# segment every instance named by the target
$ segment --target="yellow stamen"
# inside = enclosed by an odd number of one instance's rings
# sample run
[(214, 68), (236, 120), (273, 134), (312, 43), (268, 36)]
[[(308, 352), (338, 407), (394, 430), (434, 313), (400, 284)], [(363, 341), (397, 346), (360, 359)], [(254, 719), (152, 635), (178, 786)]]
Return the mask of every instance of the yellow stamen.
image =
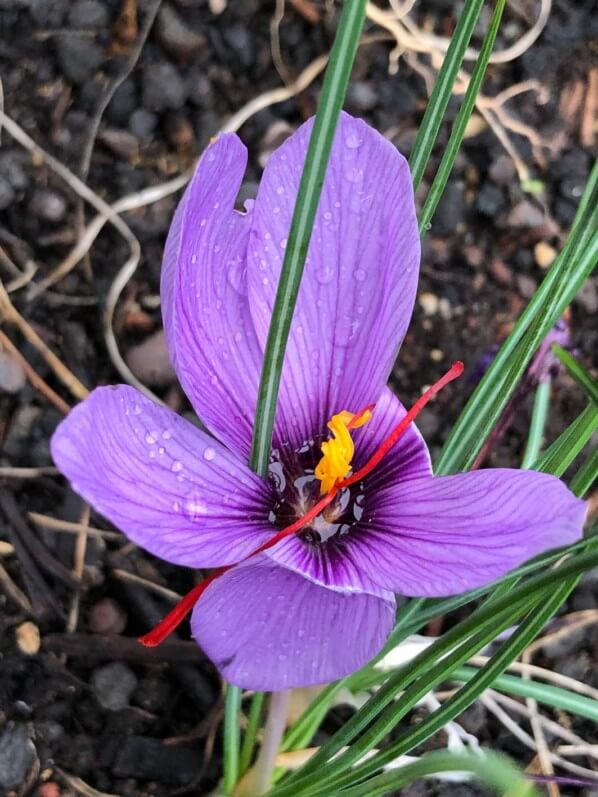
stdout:
[(355, 414), (345, 411), (335, 414), (327, 425), (332, 433), (332, 437), (321, 444), (321, 450), (323, 455), (315, 470), (315, 476), (321, 483), (319, 492), (323, 495), (329, 492), (339, 480), (345, 478), (351, 469), (351, 464), (354, 453), (354, 443), (351, 436), (350, 429), (358, 428), (371, 419), (372, 412), (366, 409), (354, 423)]

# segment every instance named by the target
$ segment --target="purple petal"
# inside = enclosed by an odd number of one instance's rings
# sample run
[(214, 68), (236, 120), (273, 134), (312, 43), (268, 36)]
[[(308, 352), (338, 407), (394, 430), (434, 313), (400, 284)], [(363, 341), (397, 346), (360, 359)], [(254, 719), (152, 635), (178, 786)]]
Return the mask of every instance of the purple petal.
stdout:
[[(277, 419), (281, 438), (298, 445), (324, 429), (331, 415), (344, 409), (355, 412), (379, 397), (386, 383), (410, 319), (416, 290), (420, 249), (410, 174), (407, 163), (391, 143), (363, 122), (343, 113), (338, 127), (320, 201), (286, 354)], [(254, 324), (263, 347), (265, 343), (296, 195), (313, 121), (304, 125), (269, 158), (254, 207), (248, 258), (249, 295)]]
[[(358, 557), (353, 557), (353, 532), (343, 536), (338, 536), (323, 544), (309, 543), (302, 534), (288, 537), (267, 551), (267, 555), (279, 564), (300, 574), (314, 583), (341, 591), (354, 592), (364, 592), (384, 598), (387, 591), (380, 587), (380, 582), (362, 569)], [(402, 437), (363, 484), (365, 521), (371, 506), (375, 506), (376, 494), (387, 484), (409, 479), (428, 477), (432, 474), (429, 453), (421, 435), (412, 423)], [(405, 408), (387, 387), (379, 398), (370, 422), (353, 432), (356, 446), (354, 471), (363, 466), (406, 414)], [(311, 527), (316, 528), (322, 520), (318, 519)]]
[(342, 594), (315, 585), (303, 578), (263, 558), (231, 570), (210, 586), (194, 609), (191, 622), (193, 637), (228, 681), (244, 688), (271, 691), (326, 683), (347, 675), (367, 663), (382, 647), (394, 623), (394, 597), (387, 600), (361, 594)]
[(271, 537), (273, 529), (267, 520), (271, 494), (268, 484), (257, 477), (228, 450), (175, 413), (150, 401), (128, 385), (97, 389), (71, 412), (57, 428), (51, 443), (53, 460), (71, 482), (74, 489), (132, 540), (153, 554), (167, 561), (192, 567), (210, 567), (234, 563)]
[(584, 502), (576, 498), (560, 480), (548, 475), (525, 470), (489, 469), (445, 477), (414, 479), (395, 484), (377, 493), (367, 530), (356, 531), (350, 544), (350, 555), (356, 566), (388, 590), (410, 596), (443, 596), (460, 593), (492, 582), (542, 551), (574, 542), (581, 538), (586, 506)]
[(176, 212), (167, 241), (162, 271), (161, 290), (163, 320), (172, 360), (182, 385), (201, 420), (226, 445), (246, 458), (250, 448), (262, 354), (249, 313), (247, 295), (246, 252), (251, 222), (251, 213), (242, 214), (234, 210), (234, 203), (244, 174), (247, 156), (245, 148), (235, 135), (223, 135), (206, 150)]

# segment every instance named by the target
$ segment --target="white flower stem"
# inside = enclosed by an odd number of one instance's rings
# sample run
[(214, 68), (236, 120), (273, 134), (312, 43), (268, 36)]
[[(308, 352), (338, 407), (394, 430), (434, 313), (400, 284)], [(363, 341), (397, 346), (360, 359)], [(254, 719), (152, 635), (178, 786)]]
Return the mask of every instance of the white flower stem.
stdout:
[(264, 729), (263, 740), (255, 766), (255, 795), (262, 795), (270, 788), (277, 755), (285, 728), (288, 714), (290, 690), (271, 693), (266, 724)]

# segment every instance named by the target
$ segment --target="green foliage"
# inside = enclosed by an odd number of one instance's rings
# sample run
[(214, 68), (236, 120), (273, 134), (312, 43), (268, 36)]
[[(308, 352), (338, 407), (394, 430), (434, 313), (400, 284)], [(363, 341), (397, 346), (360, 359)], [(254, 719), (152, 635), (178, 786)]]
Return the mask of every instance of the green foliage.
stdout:
[[(344, 687), (356, 691), (377, 687), (366, 703), (339, 729), (299, 771), (285, 775), (270, 793), (272, 797), (374, 796), (387, 794), (419, 777), (441, 771), (468, 770), (493, 787), (514, 795), (535, 794), (532, 785), (521, 780), (509, 764), (493, 755), (473, 758), (434, 752), (401, 769), (382, 770), (400, 756), (410, 752), (462, 712), (489, 686), (512, 694), (533, 697), (543, 703), (592, 719), (598, 718), (597, 702), (563, 689), (503, 674), (511, 662), (525, 649), (565, 601), (582, 573), (598, 563), (598, 553), (593, 536), (574, 545), (539, 556), (496, 583), (460, 596), (439, 600), (412, 599), (401, 611), (384, 653), (423, 627), (432, 618), (478, 600), (469, 615), (404, 666), (386, 672), (378, 666), (380, 657), (356, 674), (327, 686), (286, 734), (281, 749), (292, 750), (308, 746), (336, 696)], [(514, 393), (538, 347), (574, 297), (598, 259), (598, 166), (591, 174), (566, 244), (463, 410), (435, 467), (438, 474), (455, 473), (470, 468)], [(363, 25), (365, 0), (346, 1), (328, 66), (294, 212), (265, 353), (250, 464), (261, 475), (266, 473), (284, 353), (333, 137)], [(554, 351), (589, 398), (588, 408), (539, 456), (550, 405), (550, 386), (538, 387), (524, 466), (561, 476), (588, 441), (597, 424), (596, 382), (570, 354), (556, 347)], [(466, 0), (422, 123), (410, 160), (416, 187), (421, 181), (446, 113), (459, 68), (483, 6), (483, 0)], [(420, 231), (425, 234), (451, 172), (495, 43), (506, 0), (497, 0), (473, 73), (420, 216)], [(254, 696), (241, 754), (233, 726), (240, 716), (239, 697), (228, 689), (225, 716), (225, 791), (247, 769), (252, 757), (264, 695)], [(426, 693), (450, 681), (463, 682), (459, 690), (437, 710), (387, 744), (388, 735)], [(571, 487), (582, 496), (590, 487), (598, 472), (598, 457), (594, 449), (575, 476)], [(471, 657), (515, 624), (517, 629), (480, 669), (465, 666)], [(524, 189), (534, 193), (544, 188), (538, 181), (530, 181)]]

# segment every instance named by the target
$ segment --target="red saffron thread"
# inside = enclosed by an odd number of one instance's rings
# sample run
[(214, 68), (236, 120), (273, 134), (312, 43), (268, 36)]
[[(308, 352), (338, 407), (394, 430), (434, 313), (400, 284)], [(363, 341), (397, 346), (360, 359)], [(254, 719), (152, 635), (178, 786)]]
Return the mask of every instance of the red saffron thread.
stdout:
[[(400, 422), (363, 467), (352, 475), (336, 483), (333, 488), (304, 515), (289, 526), (280, 531), (237, 563), (221, 567), (217, 569), (182, 598), (180, 602), (149, 632), (137, 640), (142, 644), (149, 647), (158, 646), (174, 631), (192, 609), (209, 585), (219, 577), (236, 566), (274, 546), (283, 539), (296, 533), (309, 523), (327, 506), (332, 502), (340, 490), (361, 480), (371, 472), (396, 443), (423, 408), (442, 388), (462, 374), (464, 369), (463, 362), (457, 361), (451, 367), (448, 372), (426, 391), (415, 403)], [(374, 409), (375, 404), (371, 404), (355, 414), (346, 427), (350, 429), (359, 423), (364, 414)]]

